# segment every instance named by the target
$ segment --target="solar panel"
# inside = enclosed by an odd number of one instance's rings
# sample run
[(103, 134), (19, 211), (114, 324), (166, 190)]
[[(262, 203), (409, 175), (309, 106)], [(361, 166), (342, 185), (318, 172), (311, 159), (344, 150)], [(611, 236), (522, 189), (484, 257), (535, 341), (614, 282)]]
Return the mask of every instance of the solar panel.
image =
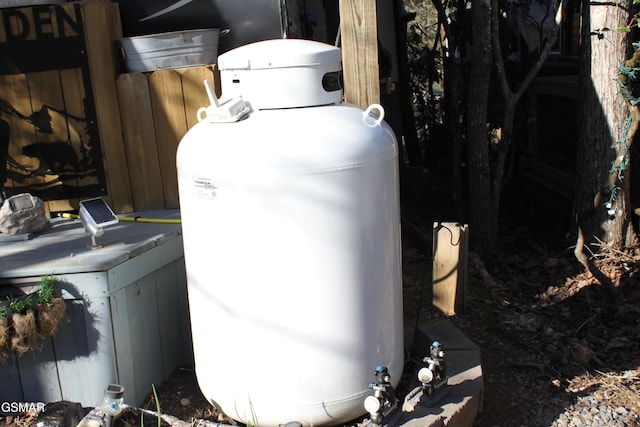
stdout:
[(102, 227), (113, 224), (118, 222), (118, 218), (111, 209), (104, 201), (101, 197), (82, 201), (79, 203), (93, 219), (96, 225)]

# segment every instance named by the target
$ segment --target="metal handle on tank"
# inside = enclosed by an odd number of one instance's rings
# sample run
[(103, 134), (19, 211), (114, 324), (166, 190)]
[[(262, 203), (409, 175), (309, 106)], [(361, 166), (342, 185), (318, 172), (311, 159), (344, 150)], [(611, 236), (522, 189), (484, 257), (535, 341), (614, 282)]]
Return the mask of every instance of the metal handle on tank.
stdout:
[[(363, 121), (367, 126), (371, 127), (380, 126), (384, 118), (384, 113), (385, 115), (384, 108), (379, 104), (370, 104), (367, 108), (363, 113)], [(373, 110), (378, 110), (379, 114), (378, 113), (377, 119), (372, 113)]]

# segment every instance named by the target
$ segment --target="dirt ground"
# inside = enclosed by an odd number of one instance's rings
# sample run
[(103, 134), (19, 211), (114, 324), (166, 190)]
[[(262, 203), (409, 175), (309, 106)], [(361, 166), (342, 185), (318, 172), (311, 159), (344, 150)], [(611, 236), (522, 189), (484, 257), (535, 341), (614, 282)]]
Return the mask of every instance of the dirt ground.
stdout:
[[(613, 407), (622, 406), (640, 417), (640, 250), (619, 253), (605, 250), (596, 263), (616, 286), (615, 294), (610, 293), (579, 265), (572, 253), (571, 242), (550, 243), (524, 228), (511, 230), (501, 237), (498, 261), (494, 274), (490, 276), (473, 255), (469, 257), (469, 275), (466, 312), (449, 319), (481, 348), (483, 376), (485, 388), (482, 411), (476, 419), (475, 426), (548, 426), (580, 396), (590, 396)], [(430, 256), (419, 249), (408, 239), (403, 248), (403, 274), (405, 326), (430, 322), (445, 317), (430, 305)], [(162, 412), (186, 421), (201, 419), (225, 423), (232, 422), (213, 409), (200, 393), (192, 369), (179, 369), (166, 383), (156, 386)], [(26, 414), (22, 419), (0, 420), (0, 426), (28, 426), (30, 418)], [(142, 407), (156, 410), (150, 387), (150, 398)]]
[[(476, 419), (475, 426), (547, 426), (580, 396), (590, 395), (614, 407), (623, 406), (640, 416), (640, 264), (640, 250), (622, 254), (613, 252), (598, 259), (597, 263), (616, 285), (616, 292), (613, 296), (577, 263), (569, 243), (548, 244), (526, 229), (517, 229), (501, 240), (500, 255), (495, 274), (489, 276), (471, 254), (469, 263), (470, 275), (467, 292), (467, 311), (449, 319), (481, 348), (485, 392), (482, 411)], [(445, 317), (430, 305), (430, 294), (421, 290), (425, 285), (430, 286), (430, 257), (422, 253), (409, 243), (404, 247), (403, 266), (406, 326), (416, 322), (425, 323)], [(159, 398), (164, 411), (186, 421), (196, 418), (224, 422), (229, 421), (215, 411), (200, 395), (192, 370), (179, 370), (167, 383), (158, 386)], [(149, 409), (155, 408), (155, 402), (148, 401)]]
[(612, 407), (622, 406), (640, 416), (640, 251), (636, 249), (623, 253), (605, 250), (595, 262), (616, 287), (612, 294), (578, 263), (573, 254), (572, 242), (549, 244), (531, 232), (521, 229), (502, 239), (501, 256), (493, 284), (473, 278), (470, 282), (470, 309), (468, 314), (456, 320), (461, 329), (481, 347), (485, 387), (484, 409), (477, 419), (477, 426), (540, 425), (545, 420), (553, 420), (580, 396), (589, 396)]

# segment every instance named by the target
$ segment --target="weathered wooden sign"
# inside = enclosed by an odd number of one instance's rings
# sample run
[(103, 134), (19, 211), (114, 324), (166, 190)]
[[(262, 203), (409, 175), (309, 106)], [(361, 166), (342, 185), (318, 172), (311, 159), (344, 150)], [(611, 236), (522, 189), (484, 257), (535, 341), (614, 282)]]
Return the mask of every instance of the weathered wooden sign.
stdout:
[(90, 72), (81, 7), (77, 2), (64, 4), (0, 9), (0, 184), (8, 195), (28, 192), (46, 201), (70, 199), (102, 195), (106, 193), (105, 175), (96, 116), (96, 108)]

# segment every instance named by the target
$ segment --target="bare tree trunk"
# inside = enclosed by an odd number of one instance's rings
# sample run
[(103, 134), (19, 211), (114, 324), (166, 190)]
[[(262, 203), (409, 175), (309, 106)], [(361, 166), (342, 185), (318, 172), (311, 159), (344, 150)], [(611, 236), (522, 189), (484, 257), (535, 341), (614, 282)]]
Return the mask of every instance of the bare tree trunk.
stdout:
[[(451, 196), (456, 218), (464, 218), (464, 208), (462, 174), (461, 167), (462, 163), (463, 129), (461, 125), (461, 110), (460, 106), (464, 90), (463, 63), (456, 63), (455, 55), (450, 46), (448, 51), (443, 42), (442, 56), (444, 72), (443, 73), (444, 101), (444, 118), (445, 128), (450, 136), (452, 145), (451, 166), (452, 191)], [(444, 30), (444, 35), (447, 40), (447, 45), (451, 45), (453, 36), (448, 20), (444, 3), (440, 0), (431, 0), (438, 13), (438, 19)], [(464, 4), (459, 4), (457, 12), (459, 16), (465, 6)]]
[[(540, 23), (540, 36), (541, 50), (537, 60), (528, 72), (517, 88), (510, 88), (503, 61), (500, 40), (500, 31), (499, 16), (500, 12), (498, 0), (492, 0), (492, 39), (493, 55), (496, 71), (497, 83), (500, 88), (504, 102), (504, 111), (502, 121), (502, 136), (498, 142), (496, 159), (491, 170), (491, 180), (492, 208), (495, 214), (493, 227), (497, 229), (497, 224), (507, 156), (513, 139), (515, 114), (516, 108), (528, 88), (541, 69), (557, 39), (559, 27), (555, 26), (545, 39), (542, 28), (542, 23)], [(552, 0), (548, 0), (548, 14), (541, 21), (555, 20), (557, 12), (562, 4), (561, 0), (551, 3)]]
[(488, 268), (492, 266), (495, 254), (497, 230), (493, 218), (497, 213), (493, 212), (490, 179), (490, 167), (489, 163), (487, 126), (489, 82), (493, 62), (491, 52), (491, 0), (478, 0), (473, 3), (472, 11), (473, 43), (470, 69), (469, 88), (467, 96), (467, 128), (469, 173), (470, 201), (469, 206), (471, 247), (481, 256)]
[(580, 57), (580, 94), (578, 116), (578, 139), (576, 169), (576, 187), (574, 210), (578, 229), (575, 256), (609, 291), (614, 292), (615, 288), (610, 279), (600, 271), (584, 250), (585, 246), (600, 240), (610, 247), (621, 249), (637, 240), (631, 224), (630, 183), (628, 178), (629, 148), (638, 123), (637, 107), (628, 104), (617, 81), (619, 67), (625, 62), (628, 41), (625, 34), (615, 30), (625, 26), (630, 15), (631, 0), (620, 2), (585, 2), (583, 6), (583, 21), (581, 37), (582, 47)]
[(460, 125), (461, 121), (461, 114), (460, 103), (464, 85), (463, 76), (463, 69), (461, 64), (455, 64), (453, 60), (449, 58), (445, 60), (445, 89), (449, 92), (445, 96), (447, 107), (447, 114), (445, 118), (446, 125), (449, 130), (452, 140), (452, 157), (451, 162), (452, 184), (452, 201), (455, 211), (456, 218), (464, 218), (464, 204), (462, 175), (463, 131)]
[(396, 35), (396, 43), (398, 66), (401, 121), (402, 130), (405, 140), (406, 154), (409, 165), (421, 165), (423, 161), (418, 139), (416, 128), (416, 123), (411, 100), (411, 89), (409, 83), (410, 75), (407, 58), (407, 23), (408, 15), (404, 7), (404, 1), (398, 0), (394, 0), (395, 21), (396, 27), (400, 29)]
[(627, 24), (631, 0), (620, 2), (585, 2), (583, 13), (582, 47), (580, 57), (580, 93), (578, 115), (578, 139), (576, 169), (576, 189), (574, 209), (578, 226), (587, 245), (598, 239), (617, 248), (623, 248), (628, 234), (633, 232), (630, 226), (630, 201), (625, 167), (629, 159), (628, 149), (631, 141), (625, 123), (629, 113), (627, 102), (621, 93), (617, 80), (619, 66), (624, 63), (627, 51), (627, 41), (624, 33), (615, 30)]

